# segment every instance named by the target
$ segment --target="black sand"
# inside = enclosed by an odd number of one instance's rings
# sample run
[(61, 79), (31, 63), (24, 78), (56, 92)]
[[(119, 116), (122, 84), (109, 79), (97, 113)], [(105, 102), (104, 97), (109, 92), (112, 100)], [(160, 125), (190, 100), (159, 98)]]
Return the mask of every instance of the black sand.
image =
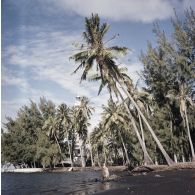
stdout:
[(116, 189), (112, 189), (102, 192), (96, 194), (103, 195), (123, 195), (127, 194), (142, 195), (195, 195), (195, 170), (193, 169), (189, 169), (187, 170), (176, 170), (160, 172), (152, 172), (145, 175), (129, 176), (125, 176), (120, 179), (117, 183), (117, 187), (119, 182), (120, 185), (122, 186)]

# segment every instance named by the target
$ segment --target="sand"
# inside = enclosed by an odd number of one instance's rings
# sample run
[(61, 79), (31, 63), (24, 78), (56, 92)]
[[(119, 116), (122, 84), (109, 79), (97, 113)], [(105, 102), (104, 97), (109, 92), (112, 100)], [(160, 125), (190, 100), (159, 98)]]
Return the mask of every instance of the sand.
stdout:
[(103, 195), (121, 195), (125, 194), (146, 195), (195, 195), (195, 174), (194, 163), (186, 164), (181, 163), (170, 167), (164, 165), (160, 166), (155, 166), (149, 167), (154, 170), (152, 172), (142, 171), (139, 170), (144, 170), (140, 167), (135, 169), (138, 171), (130, 172), (124, 176), (117, 182), (117, 186), (121, 186), (114, 189), (107, 190), (96, 194)]

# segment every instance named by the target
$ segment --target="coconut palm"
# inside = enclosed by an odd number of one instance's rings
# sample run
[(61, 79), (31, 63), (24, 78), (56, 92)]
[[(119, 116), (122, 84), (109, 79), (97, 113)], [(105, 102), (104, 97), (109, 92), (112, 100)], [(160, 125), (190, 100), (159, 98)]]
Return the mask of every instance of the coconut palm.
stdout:
[[(100, 26), (100, 20), (97, 14), (93, 15), (93, 13), (91, 18), (85, 18), (85, 24), (86, 30), (83, 34), (84, 39), (87, 44), (82, 44), (81, 50), (82, 51), (70, 57), (76, 61), (74, 62), (79, 62), (80, 64), (74, 72), (75, 74), (80, 68), (84, 69), (81, 77), (81, 81), (87, 79), (88, 73), (92, 70), (94, 65), (96, 65), (96, 70), (99, 71), (102, 82), (103, 85), (107, 84), (108, 88), (111, 89), (115, 86), (115, 88), (119, 94), (121, 99), (124, 101), (124, 99), (120, 91), (117, 87), (117, 85), (121, 87), (122, 91), (127, 95), (131, 102), (135, 107), (142, 118), (147, 127), (154, 139), (169, 165), (173, 163), (173, 162), (165, 150), (149, 124), (147, 120), (137, 104), (134, 100), (131, 94), (127, 92), (126, 86), (125, 79), (120, 73), (119, 68), (116, 64), (115, 59), (116, 61), (116, 53), (126, 54), (128, 48), (124, 47), (120, 47), (116, 46), (110, 47), (106, 47), (106, 42), (103, 42), (105, 35), (109, 28), (109, 26), (105, 23)], [(131, 116), (129, 109), (125, 104), (125, 107)]]
[(87, 141), (89, 145), (89, 150), (91, 161), (91, 166), (94, 167), (95, 165), (93, 157), (93, 153), (92, 146), (90, 139), (90, 134)]
[[(112, 101), (113, 103), (112, 92), (116, 95), (117, 99), (119, 95), (127, 111), (129, 116), (127, 117), (126, 118), (127, 122), (130, 119), (132, 126), (133, 124), (133, 129), (135, 132), (140, 144), (144, 154), (144, 164), (153, 164), (153, 162), (146, 149), (145, 143), (142, 139), (144, 138), (143, 135), (143, 131), (141, 131), (142, 133), (142, 138), (141, 137), (138, 129), (136, 124), (136, 120), (132, 113), (133, 111), (130, 109), (129, 108), (127, 101), (127, 99), (125, 100), (122, 95), (115, 83), (113, 82), (107, 85), (107, 84), (107, 82), (101, 83), (99, 90), (99, 94), (103, 88), (104, 86), (105, 88), (106, 84), (109, 92), (110, 92), (110, 98)], [(124, 79), (125, 84), (128, 86), (128, 89), (133, 89), (133, 84), (131, 79), (126, 73), (127, 69), (123, 67), (120, 67), (119, 70), (120, 73)], [(90, 76), (89, 80), (92, 81), (96, 81), (101, 80), (101, 78), (99, 74), (95, 74), (95, 75)], [(135, 96), (135, 97), (137, 101), (137, 98), (134, 93), (133, 95)], [(141, 109), (143, 107), (142, 103), (141, 105)], [(141, 102), (139, 100), (139, 106)], [(142, 126), (139, 127), (142, 128)], [(134, 89), (133, 91), (135, 91)], [(137, 95), (137, 92), (136, 93)], [(121, 109), (121, 106), (120, 107)]]
[(57, 110), (56, 119), (58, 121), (59, 125), (62, 125), (63, 129), (68, 145), (69, 155), (71, 163), (72, 168), (74, 164), (73, 152), (72, 151), (73, 149), (71, 143), (70, 145), (70, 140), (72, 129), (72, 123), (70, 115), (70, 111), (69, 107), (66, 104), (62, 103), (64, 104), (60, 104)]
[(49, 136), (51, 140), (52, 139), (54, 138), (55, 141), (58, 146), (58, 148), (61, 155), (62, 153), (62, 151), (58, 140), (59, 136), (59, 130), (57, 122), (55, 117), (51, 116), (49, 116), (49, 117), (45, 122), (42, 128), (42, 129), (47, 131), (48, 138)]
[[(102, 166), (101, 165), (102, 162), (106, 163), (106, 158), (107, 160), (106, 153), (106, 141), (107, 135), (103, 128), (102, 124), (100, 122), (97, 127), (95, 127), (91, 133), (90, 137), (90, 141), (92, 145), (92, 148), (94, 152), (95, 155), (96, 153), (96, 157), (98, 166)], [(103, 158), (101, 158), (100, 153), (103, 153)]]
[(87, 97), (83, 96), (84, 97), (80, 97), (80, 104), (76, 106), (75, 105), (73, 117), (74, 122), (73, 120), (74, 127), (77, 132), (79, 136), (79, 142), (81, 154), (82, 167), (84, 167), (86, 166), (85, 151), (85, 146), (87, 139), (88, 132), (88, 128), (90, 125), (90, 123), (88, 122), (92, 114), (92, 111), (95, 109), (90, 105), (90, 101)]
[(126, 158), (127, 160), (127, 164), (130, 164), (130, 161), (128, 156), (128, 152), (121, 133), (121, 130), (119, 129), (117, 124), (120, 123), (124, 124), (124, 118), (122, 117), (120, 112), (121, 110), (119, 112), (119, 107), (111, 100), (109, 101), (108, 102), (108, 107), (103, 106), (102, 121), (103, 128), (107, 131), (110, 131), (112, 134), (112, 130), (114, 133), (114, 129), (117, 129), (118, 134), (122, 143), (125, 153)]
[(187, 129), (187, 134), (190, 146), (192, 158), (192, 161), (195, 161), (195, 154), (193, 145), (190, 130), (188, 117), (187, 110), (187, 104), (188, 104), (193, 107), (195, 107), (195, 106), (191, 98), (190, 98), (186, 95), (187, 93), (187, 87), (183, 84), (179, 87), (179, 91), (173, 90), (171, 90), (169, 91), (167, 96), (165, 96), (172, 100), (174, 99), (178, 101), (179, 103), (180, 110), (180, 114), (182, 118), (184, 123), (184, 127), (188, 128)]

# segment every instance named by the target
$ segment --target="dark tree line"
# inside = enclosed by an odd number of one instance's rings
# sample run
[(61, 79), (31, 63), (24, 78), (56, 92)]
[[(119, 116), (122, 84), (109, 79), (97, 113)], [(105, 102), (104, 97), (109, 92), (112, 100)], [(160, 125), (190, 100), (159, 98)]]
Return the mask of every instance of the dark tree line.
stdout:
[[(81, 151), (86, 142), (87, 136), (87, 127), (90, 125), (88, 121), (93, 110), (87, 97), (82, 97), (78, 106), (69, 107), (63, 103), (56, 107), (52, 101), (46, 100), (43, 96), (38, 104), (32, 101), (31, 101), (29, 106), (24, 106), (19, 110), (15, 119), (13, 119), (8, 117), (3, 130), (1, 138), (2, 140), (2, 162), (10, 162), (16, 165), (20, 165), (24, 164), (30, 167), (54, 167), (59, 164), (65, 159), (69, 158), (73, 167), (74, 165), (74, 158), (75, 154), (74, 152), (77, 135), (81, 143), (80, 147)], [(85, 158), (81, 155), (81, 159)]]

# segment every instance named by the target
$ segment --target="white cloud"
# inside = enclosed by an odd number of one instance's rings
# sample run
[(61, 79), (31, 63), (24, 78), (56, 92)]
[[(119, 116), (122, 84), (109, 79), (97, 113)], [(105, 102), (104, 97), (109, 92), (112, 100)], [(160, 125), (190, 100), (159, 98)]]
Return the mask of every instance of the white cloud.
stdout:
[(23, 100), (21, 101), (20, 99), (21, 102), (18, 101), (20, 100), (16, 101), (15, 100), (13, 101), (2, 100), (1, 103), (1, 122), (4, 123), (6, 122), (5, 117), (9, 117), (7, 116), (14, 118), (16, 115), (17, 110), (19, 109), (21, 105), (24, 105), (24, 101)]
[[(2, 84), (5, 86), (13, 86), (18, 88), (21, 92), (20, 96), (23, 101), (19, 99), (14, 99), (10, 101), (2, 101), (2, 118), (6, 115), (15, 116), (18, 108), (25, 104), (28, 104), (30, 98), (31, 99), (37, 102), (40, 96), (44, 96), (52, 100), (57, 104), (64, 102), (68, 103), (69, 105), (73, 105), (75, 100), (75, 95), (84, 95), (89, 97), (94, 104), (95, 107), (101, 107), (102, 104), (106, 102), (105, 94), (97, 96), (98, 88), (98, 84), (93, 82), (92, 83), (84, 82), (80, 85), (80, 74), (70, 75), (76, 67), (73, 61), (69, 61), (69, 57), (76, 52), (71, 44), (82, 38), (75, 33), (51, 31), (49, 33), (47, 29), (39, 29), (31, 27), (22, 27), (21, 31), (26, 32), (32, 35), (28, 37), (23, 37), (19, 44), (11, 45), (4, 48), (2, 52), (3, 60), (3, 65)], [(46, 81), (54, 82), (65, 90), (60, 93), (65, 93), (70, 97), (67, 99), (62, 99), (58, 97), (58, 94), (54, 94), (52, 87), (46, 90), (37, 86), (35, 90), (32, 86), (34, 80), (38, 80), (39, 82)], [(98, 119), (98, 116), (100, 112), (98, 108), (97, 108), (92, 120), (92, 127)]]
[(26, 80), (23, 78), (22, 78), (16, 76), (12, 73), (3, 67), (2, 75), (1, 80), (2, 85), (9, 86), (14, 86), (18, 87), (22, 89), (26, 89), (30, 87), (27, 81), (28, 80)]
[(182, 3), (182, 7), (184, 10), (189, 8), (190, 7), (193, 9), (195, 9), (195, 1), (193, 0), (184, 0)]
[(59, 1), (53, 0), (47, 0), (52, 3), (56, 6), (67, 11), (75, 13), (82, 16), (88, 16), (92, 13), (98, 13), (102, 17), (111, 19), (117, 21), (121, 20), (126, 21), (133, 21), (152, 22), (157, 19), (162, 20), (169, 18), (174, 15), (173, 8), (179, 9), (177, 10), (182, 11), (186, 8), (189, 8), (190, 5), (193, 8), (195, 8), (194, 0), (146, 0), (148, 1), (140, 0), (84, 0), (57, 0)]

